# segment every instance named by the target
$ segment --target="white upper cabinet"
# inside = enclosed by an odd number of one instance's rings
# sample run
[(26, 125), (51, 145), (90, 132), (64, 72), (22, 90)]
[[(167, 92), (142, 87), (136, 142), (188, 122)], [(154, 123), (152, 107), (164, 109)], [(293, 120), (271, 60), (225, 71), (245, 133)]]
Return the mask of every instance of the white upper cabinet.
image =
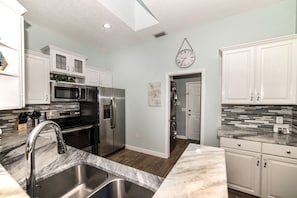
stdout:
[(99, 76), (100, 74), (98, 70), (88, 67), (86, 67), (86, 71), (85, 82), (86, 85), (96, 86), (100, 86), (100, 82), (99, 77), (101, 76)]
[(15, 49), (18, 49), (19, 45), (20, 44), (18, 39), (15, 38), (19, 37), (19, 34), (20, 30), (20, 26), (11, 24), (19, 24), (20, 22), (20, 17), (12, 10), (6, 5), (1, 3), (0, 9), (0, 13), (1, 27), (3, 28), (0, 28), (0, 42), (8, 47)]
[(75, 53), (50, 45), (43, 48), (42, 47), (42, 51), (50, 55), (50, 71), (51, 73), (64, 74), (71, 76), (79, 77), (84, 78), (85, 76), (85, 65), (87, 57)]
[(290, 40), (288, 41), (280, 42), (258, 46), (256, 52), (257, 50), (257, 68), (256, 73), (257, 77), (256, 82), (257, 98), (260, 99), (256, 101), (260, 104), (296, 104), (296, 70), (297, 64), (296, 60), (297, 56), (297, 40)]
[(112, 78), (112, 73), (109, 71), (100, 71), (99, 79), (100, 81), (100, 86), (103, 87), (113, 87)]
[(25, 79), (26, 91), (25, 98), (26, 104), (49, 104), (50, 102), (50, 93), (49, 72), (49, 57), (42, 56), (32, 52), (28, 52), (25, 56)]
[(0, 88), (1, 92), (0, 97), (0, 110), (22, 108), (24, 105), (24, 64), (24, 28), (23, 13), (27, 11), (15, 0), (5, 1), (0, 0), (0, 22), (1, 26), (0, 31), (0, 50), (8, 64), (4, 71), (0, 70)]
[(296, 104), (296, 87), (297, 49), (297, 35), (292, 36), (284, 37), (240, 46), (222, 49), (223, 60), (222, 77), (222, 103), (225, 104)]
[(231, 103), (244, 104), (249, 103), (253, 101), (254, 83), (254, 48), (244, 48), (244, 49), (225, 51), (223, 53), (223, 67), (222, 74), (223, 72), (222, 97), (222, 103)]
[(105, 87), (113, 87), (112, 78), (112, 72), (105, 70), (99, 70), (101, 69), (94, 67), (88, 66), (86, 67), (85, 84), (87, 85)]

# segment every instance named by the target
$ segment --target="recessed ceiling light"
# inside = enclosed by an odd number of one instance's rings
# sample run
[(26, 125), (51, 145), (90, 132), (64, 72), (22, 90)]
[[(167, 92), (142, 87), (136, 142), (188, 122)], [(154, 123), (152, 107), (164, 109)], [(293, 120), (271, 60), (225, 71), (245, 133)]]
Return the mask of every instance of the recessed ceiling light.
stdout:
[(109, 23), (105, 23), (104, 25), (103, 23), (103, 27), (106, 29), (110, 29), (112, 27)]

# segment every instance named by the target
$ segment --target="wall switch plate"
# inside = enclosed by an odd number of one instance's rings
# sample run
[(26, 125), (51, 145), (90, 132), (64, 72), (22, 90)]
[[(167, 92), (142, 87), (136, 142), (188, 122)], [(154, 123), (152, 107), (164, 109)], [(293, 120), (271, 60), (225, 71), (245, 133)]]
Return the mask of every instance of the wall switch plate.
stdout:
[(281, 116), (276, 116), (276, 124), (283, 124), (283, 117)]

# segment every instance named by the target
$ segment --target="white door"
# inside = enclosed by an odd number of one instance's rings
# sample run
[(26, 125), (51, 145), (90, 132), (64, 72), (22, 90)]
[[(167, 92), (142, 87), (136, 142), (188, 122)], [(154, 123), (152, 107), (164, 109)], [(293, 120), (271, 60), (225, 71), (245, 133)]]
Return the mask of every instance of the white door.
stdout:
[(297, 160), (288, 158), (274, 156), (268, 155), (263, 155), (262, 176), (262, 197), (273, 198), (297, 198), (297, 190), (296, 186), (297, 180)]
[(257, 98), (256, 102), (262, 104), (295, 104), (296, 98), (296, 71), (295, 66), (297, 62), (296, 49), (297, 48), (296, 41), (287, 41), (270, 44), (262, 45), (257, 48), (257, 72), (256, 70), (257, 77), (256, 82)]
[(186, 110), (187, 108), (186, 117), (186, 122), (187, 122), (186, 126), (186, 130), (187, 138), (190, 139), (196, 140), (200, 140), (200, 131), (201, 111), (201, 86), (200, 82), (188, 82), (190, 83), (186, 83), (187, 94), (186, 101)]
[(258, 196), (260, 195), (260, 160), (261, 156), (260, 153), (251, 152), (225, 148), (225, 154), (227, 173), (227, 177), (228, 187), (237, 190)]
[(227, 51), (223, 52), (222, 77), (222, 104), (252, 104), (254, 100), (254, 66), (255, 68), (254, 61), (254, 48), (243, 48), (245, 49), (240, 49)]

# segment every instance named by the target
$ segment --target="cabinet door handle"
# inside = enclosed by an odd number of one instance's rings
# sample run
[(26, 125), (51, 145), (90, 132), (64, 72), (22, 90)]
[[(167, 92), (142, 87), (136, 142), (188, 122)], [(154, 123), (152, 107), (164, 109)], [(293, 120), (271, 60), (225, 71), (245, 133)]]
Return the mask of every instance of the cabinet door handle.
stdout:
[(267, 162), (264, 162), (264, 168), (268, 167), (267, 166)]
[(257, 96), (257, 101), (259, 101), (260, 97), (259, 93)]
[(237, 144), (239, 148), (240, 146), (241, 148), (241, 144)]
[(259, 166), (260, 162), (261, 161), (257, 160), (257, 166)]
[(253, 95), (251, 95), (250, 100), (251, 101), (253, 101)]
[(287, 154), (291, 154), (291, 151), (289, 150), (286, 151)]
[(46, 99), (44, 100), (48, 101), (48, 94), (46, 94)]

